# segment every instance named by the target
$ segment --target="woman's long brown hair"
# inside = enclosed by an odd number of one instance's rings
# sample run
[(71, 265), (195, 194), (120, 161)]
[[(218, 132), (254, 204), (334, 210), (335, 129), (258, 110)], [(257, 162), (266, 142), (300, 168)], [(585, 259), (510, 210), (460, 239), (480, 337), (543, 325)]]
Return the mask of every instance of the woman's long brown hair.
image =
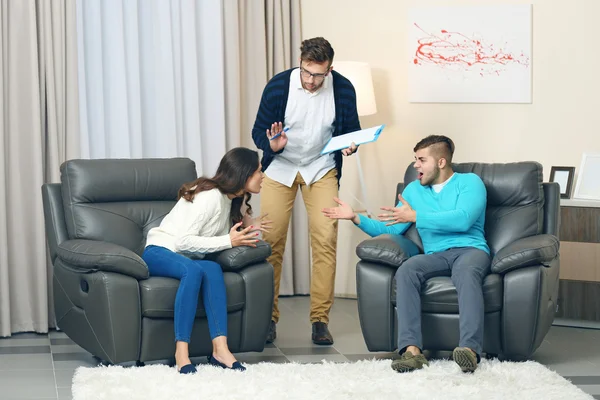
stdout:
[[(210, 178), (202, 177), (183, 185), (178, 192), (178, 200), (183, 197), (187, 201), (192, 202), (196, 194), (217, 188), (224, 194), (228, 194), (235, 195), (243, 191), (248, 180), (256, 171), (259, 166), (259, 158), (257, 152), (243, 147), (237, 147), (227, 152), (222, 159), (214, 177)], [(243, 203), (247, 204), (247, 214), (252, 215), (252, 208), (249, 202), (251, 198), (251, 193), (245, 193), (244, 197), (236, 197), (232, 200), (231, 209), (231, 224), (233, 225), (243, 220), (241, 208)]]

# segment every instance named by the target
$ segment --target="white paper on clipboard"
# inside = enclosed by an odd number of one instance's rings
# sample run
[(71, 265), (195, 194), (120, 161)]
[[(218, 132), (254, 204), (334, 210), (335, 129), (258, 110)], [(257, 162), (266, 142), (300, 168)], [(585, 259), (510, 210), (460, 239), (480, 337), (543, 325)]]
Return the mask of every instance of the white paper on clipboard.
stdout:
[(385, 125), (381, 125), (353, 132), (352, 132), (331, 138), (320, 153), (325, 154), (350, 147), (353, 142), (357, 145), (376, 141), (378, 138)]

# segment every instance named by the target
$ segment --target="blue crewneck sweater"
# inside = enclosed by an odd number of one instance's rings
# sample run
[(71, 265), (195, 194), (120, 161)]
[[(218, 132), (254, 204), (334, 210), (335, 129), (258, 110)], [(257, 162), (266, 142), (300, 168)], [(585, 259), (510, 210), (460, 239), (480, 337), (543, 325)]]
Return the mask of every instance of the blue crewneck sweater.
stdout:
[[(474, 247), (490, 253), (484, 234), (485, 214), (487, 199), (486, 189), (481, 179), (475, 173), (455, 173), (438, 194), (429, 186), (422, 186), (418, 180), (414, 181), (407, 185), (402, 194), (404, 198), (416, 212), (416, 228), (422, 240), (425, 254), (430, 254), (458, 247)], [(371, 219), (360, 214), (360, 222), (357, 226), (370, 236), (377, 236), (381, 234), (402, 234), (410, 227), (411, 223), (403, 223), (387, 226), (384, 222)], [(399, 202), (397, 207), (402, 206)]]

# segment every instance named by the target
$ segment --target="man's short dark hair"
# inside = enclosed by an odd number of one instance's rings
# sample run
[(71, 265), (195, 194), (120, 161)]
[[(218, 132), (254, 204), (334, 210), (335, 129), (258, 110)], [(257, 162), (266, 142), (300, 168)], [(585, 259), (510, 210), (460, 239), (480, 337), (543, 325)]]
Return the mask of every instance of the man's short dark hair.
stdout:
[(301, 52), (300, 57), (302, 61), (319, 63), (329, 62), (330, 66), (332, 62), (334, 57), (334, 51), (330, 44), (327, 40), (322, 37), (315, 37), (317, 38), (308, 39), (303, 41), (300, 48)]
[(423, 139), (417, 143), (413, 150), (415, 152), (422, 149), (428, 148), (433, 146), (433, 151), (438, 159), (441, 158), (445, 158), (449, 164), (450, 162), (451, 164), (453, 155), (455, 148), (453, 141), (449, 138), (443, 135), (430, 135)]

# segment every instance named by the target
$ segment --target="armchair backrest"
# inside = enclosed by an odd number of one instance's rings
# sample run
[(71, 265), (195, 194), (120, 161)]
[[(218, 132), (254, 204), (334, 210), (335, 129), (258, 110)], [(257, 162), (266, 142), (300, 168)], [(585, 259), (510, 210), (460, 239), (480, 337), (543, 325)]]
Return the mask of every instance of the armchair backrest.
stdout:
[(544, 226), (543, 233), (553, 235), (559, 238), (560, 224), (560, 185), (556, 182), (543, 182), (544, 198)]
[(102, 240), (123, 246), (141, 255), (144, 249), (147, 232), (153, 227), (159, 225), (162, 219), (172, 208), (176, 201), (178, 191), (182, 184), (195, 180), (197, 176), (194, 162), (186, 158), (173, 158), (171, 159), (119, 159), (71, 160), (61, 164), (61, 189), (65, 220), (69, 239)]
[[(462, 173), (472, 172), (478, 175), (484, 182), (487, 192), (487, 204), (485, 230), (487, 242), (493, 254), (507, 245), (518, 239), (535, 235), (558, 229), (559, 202), (554, 198), (558, 193), (553, 185), (549, 185), (546, 191), (553, 195), (553, 203), (546, 209), (545, 204), (545, 189), (543, 185), (542, 165), (536, 162), (518, 162), (502, 164), (468, 163), (453, 164), (454, 171)], [(404, 178), (405, 185), (418, 178), (412, 164), (407, 168)], [(416, 230), (412, 226), (407, 235), (420, 246), (420, 239), (415, 240)]]

